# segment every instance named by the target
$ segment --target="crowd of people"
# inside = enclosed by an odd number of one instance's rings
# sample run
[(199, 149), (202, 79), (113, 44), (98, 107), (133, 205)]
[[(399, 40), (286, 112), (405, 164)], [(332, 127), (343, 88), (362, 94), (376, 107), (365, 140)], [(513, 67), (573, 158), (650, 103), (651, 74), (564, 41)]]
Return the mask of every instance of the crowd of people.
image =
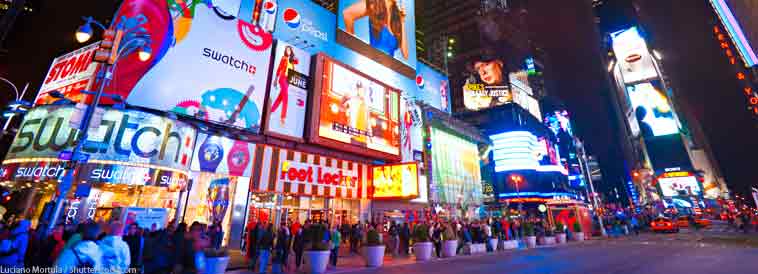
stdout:
[(16, 221), (11, 219), (0, 223), (0, 266), (6, 267), (51, 269), (50, 273), (71, 273), (78, 269), (93, 269), (98, 273), (198, 273), (204, 260), (204, 249), (209, 248), (220, 248), (224, 236), (220, 224), (207, 225), (196, 222), (188, 226), (184, 222), (171, 229), (161, 229), (155, 223), (149, 229), (140, 227), (136, 222), (126, 225), (118, 221), (97, 223), (89, 222), (76, 225), (57, 224), (48, 234), (44, 224), (32, 230), (29, 219)]

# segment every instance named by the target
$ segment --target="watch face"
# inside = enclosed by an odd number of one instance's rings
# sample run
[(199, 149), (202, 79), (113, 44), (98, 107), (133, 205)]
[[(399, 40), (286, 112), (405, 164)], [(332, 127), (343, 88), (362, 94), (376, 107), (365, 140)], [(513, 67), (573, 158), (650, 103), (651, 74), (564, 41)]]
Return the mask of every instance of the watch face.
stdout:
[(201, 171), (207, 171), (214, 172), (220, 163), (223, 156), (223, 148), (219, 144), (213, 143), (209, 143), (206, 141), (200, 148), (200, 156), (199, 158)]

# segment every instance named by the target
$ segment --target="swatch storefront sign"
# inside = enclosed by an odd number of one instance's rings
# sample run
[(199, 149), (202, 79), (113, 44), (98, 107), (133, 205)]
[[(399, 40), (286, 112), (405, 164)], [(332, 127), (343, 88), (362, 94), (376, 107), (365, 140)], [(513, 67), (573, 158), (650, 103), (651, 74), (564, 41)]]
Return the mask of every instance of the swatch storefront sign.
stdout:
[[(99, 127), (90, 129), (88, 138), (81, 151), (89, 156), (88, 162), (80, 167), (92, 172), (91, 180), (102, 182), (111, 181), (117, 183), (131, 180), (135, 172), (152, 177), (157, 178), (159, 170), (175, 173), (185, 173), (189, 168), (197, 133), (195, 128), (185, 123), (149, 113), (133, 110), (106, 109)], [(25, 117), (3, 163), (4, 178), (23, 180), (42, 180), (48, 177), (58, 177), (64, 168), (58, 158), (62, 151), (71, 152), (75, 146), (79, 130), (70, 127), (69, 121), (74, 111), (74, 106), (43, 106), (31, 110)], [(145, 180), (158, 184), (160, 179)], [(124, 169), (117, 166), (126, 166), (131, 168)], [(141, 169), (136, 172), (133, 168)]]

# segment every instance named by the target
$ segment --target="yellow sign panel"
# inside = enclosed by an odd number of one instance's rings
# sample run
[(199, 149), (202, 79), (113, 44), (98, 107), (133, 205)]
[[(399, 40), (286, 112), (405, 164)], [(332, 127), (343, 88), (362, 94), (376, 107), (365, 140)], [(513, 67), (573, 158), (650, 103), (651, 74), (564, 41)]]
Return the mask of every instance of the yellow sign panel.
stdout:
[(407, 163), (403, 164), (380, 166), (373, 167), (373, 198), (394, 198), (409, 199), (418, 197), (419, 193), (418, 184), (418, 172), (416, 163)]

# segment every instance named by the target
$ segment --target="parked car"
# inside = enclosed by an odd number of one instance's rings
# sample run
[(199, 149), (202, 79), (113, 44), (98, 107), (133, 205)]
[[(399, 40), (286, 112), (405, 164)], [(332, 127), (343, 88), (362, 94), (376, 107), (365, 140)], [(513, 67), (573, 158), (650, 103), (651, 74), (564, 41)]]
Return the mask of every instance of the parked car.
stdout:
[(679, 232), (679, 227), (676, 222), (675, 222), (668, 218), (664, 217), (658, 217), (651, 222), (651, 228), (653, 232)]

